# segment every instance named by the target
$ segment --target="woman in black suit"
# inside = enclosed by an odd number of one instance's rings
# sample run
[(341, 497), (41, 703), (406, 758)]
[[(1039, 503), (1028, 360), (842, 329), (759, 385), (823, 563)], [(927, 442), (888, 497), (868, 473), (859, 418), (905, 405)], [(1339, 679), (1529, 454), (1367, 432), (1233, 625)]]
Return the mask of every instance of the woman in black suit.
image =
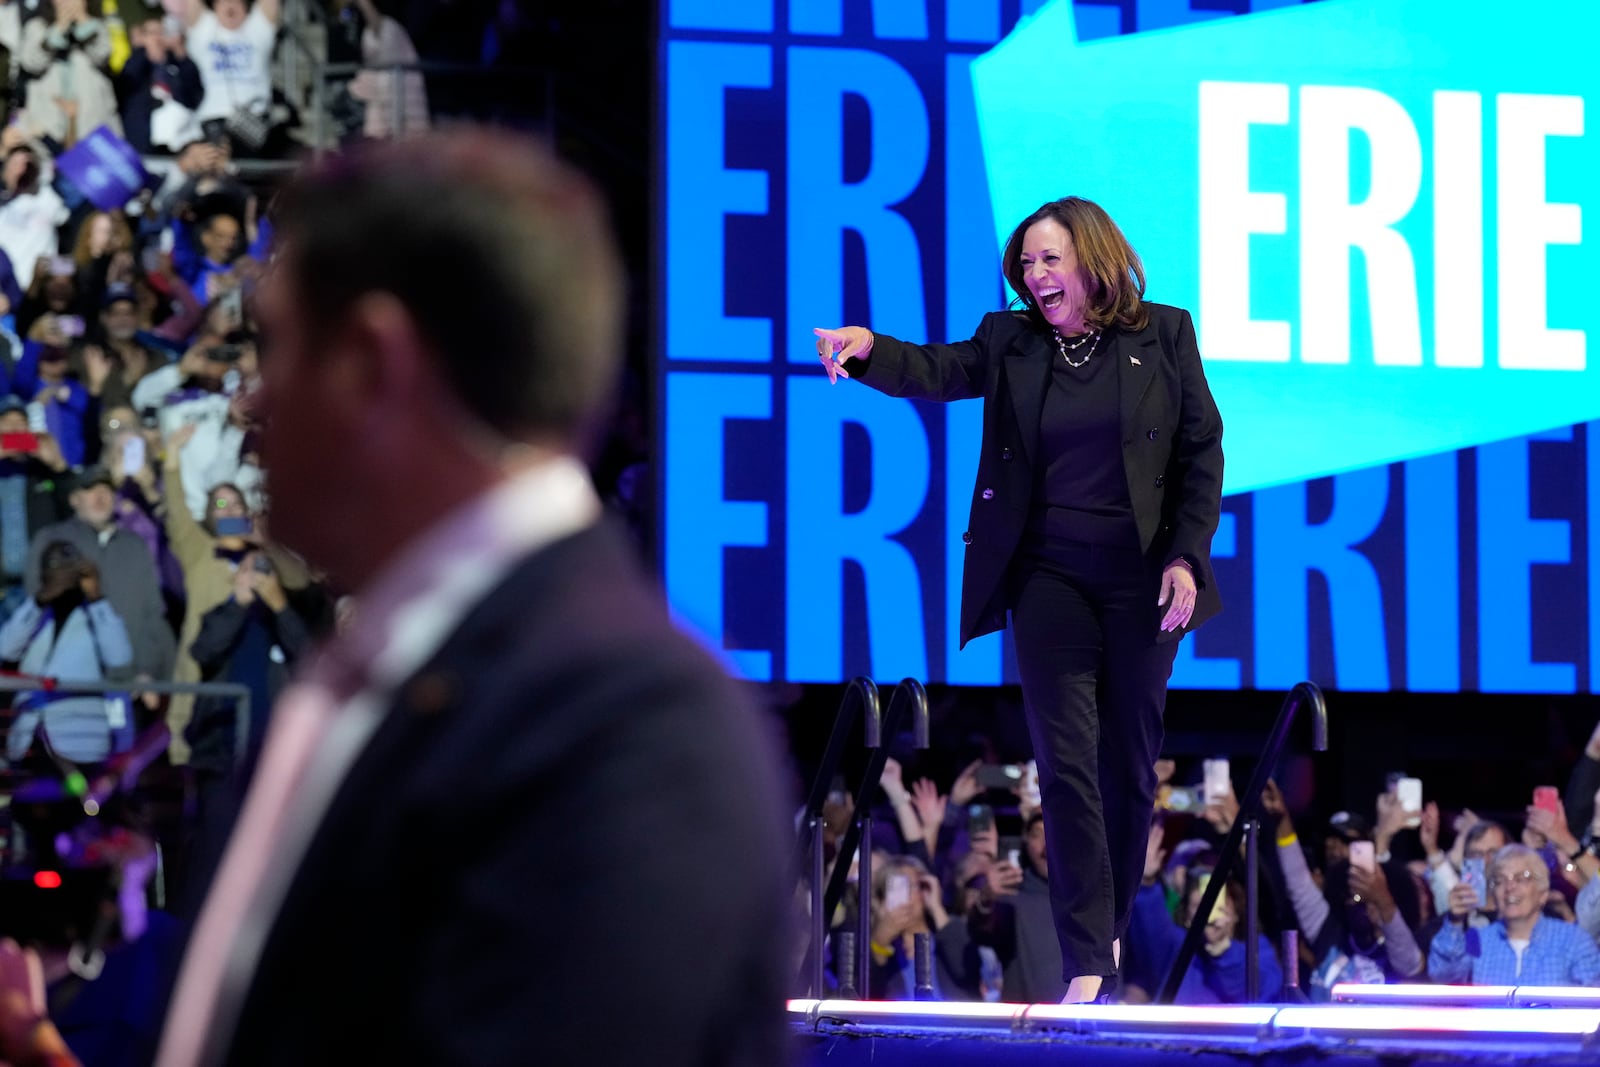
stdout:
[(982, 396), (985, 408), (978, 477), (973, 493), (963, 581), (961, 641), (1010, 625), (1043, 798), (1052, 903), (1069, 1003), (1093, 1000), (1116, 967), (1141, 877), (1155, 790), (1166, 690), (1179, 638), (1221, 608), (1208, 555), (1219, 517), (1222, 480), (1221, 420), (1206, 382), (1190, 315), (1182, 309), (1144, 302), (1144, 268), (1118, 227), (1098, 204), (1070, 196), (1044, 205), (1017, 225), (1004, 248), (1003, 269), (1020, 309), (986, 314), (971, 340), (949, 345), (912, 345), (861, 327), (815, 330), (829, 378), (851, 377), (890, 395), (944, 401)]

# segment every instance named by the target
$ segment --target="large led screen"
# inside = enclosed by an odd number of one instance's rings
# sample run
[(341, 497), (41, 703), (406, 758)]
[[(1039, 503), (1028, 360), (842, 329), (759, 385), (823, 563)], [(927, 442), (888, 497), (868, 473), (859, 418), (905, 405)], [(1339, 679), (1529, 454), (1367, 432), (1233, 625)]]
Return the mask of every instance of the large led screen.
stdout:
[(664, 0), (661, 12), (659, 182), (661, 564), (668, 595), (679, 617), (748, 678), (832, 682), (859, 674), (987, 686), (1014, 680), (1002, 634), (956, 647), (962, 544), (976, 468), (981, 401), (930, 406), (827, 380), (816, 360), (811, 327), (859, 324), (911, 341), (965, 339), (985, 312), (1006, 306), (998, 250), (1013, 224), (1045, 200), (1076, 193), (1104, 204), (1144, 258), (1151, 299), (1190, 308), (1225, 427), (1226, 496), (1213, 559), (1226, 610), (1183, 643), (1172, 684), (1189, 688), (1284, 688), (1303, 678), (1350, 690), (1595, 692), (1599, 484), (1600, 371), (1586, 361), (1600, 262), (1585, 223), (1600, 194), (1600, 144), (1585, 126), (1600, 8), (1583, 2), (1512, 5), (1484, 0), (1126, 0), (1120, 3), (1004, 0)]

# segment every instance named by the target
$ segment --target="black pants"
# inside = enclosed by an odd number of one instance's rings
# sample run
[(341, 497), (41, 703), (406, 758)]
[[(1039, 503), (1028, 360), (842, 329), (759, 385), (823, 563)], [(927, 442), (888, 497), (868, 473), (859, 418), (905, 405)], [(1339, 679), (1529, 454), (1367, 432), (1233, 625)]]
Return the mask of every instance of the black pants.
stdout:
[(1157, 606), (1160, 576), (1134, 545), (1126, 548), (1029, 537), (1013, 563), (1011, 621), (1028, 725), (1038, 766), (1046, 840), (1051, 902), (1066, 977), (1116, 974), (1110, 942), (1125, 935), (1142, 874), (1156, 787), (1154, 765), (1162, 744), (1164, 703), (1178, 642), (1156, 643), (1162, 609)]

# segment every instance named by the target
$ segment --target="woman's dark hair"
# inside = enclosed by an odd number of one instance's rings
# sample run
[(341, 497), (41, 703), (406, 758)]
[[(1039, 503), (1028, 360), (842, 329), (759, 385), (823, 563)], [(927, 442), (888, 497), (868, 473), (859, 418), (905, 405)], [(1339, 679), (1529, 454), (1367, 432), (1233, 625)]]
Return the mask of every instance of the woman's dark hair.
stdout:
[(1016, 226), (1006, 243), (1002, 259), (1003, 273), (1022, 306), (1038, 323), (1044, 321), (1025, 283), (1021, 257), (1025, 234), (1036, 223), (1051, 218), (1068, 231), (1088, 290), (1088, 305), (1084, 311), (1085, 321), (1093, 328), (1104, 329), (1114, 325), (1133, 332), (1144, 328), (1150, 320), (1142, 299), (1146, 287), (1142, 262), (1117, 225), (1099, 205), (1082, 197), (1071, 196), (1045, 203)]
[(221, 482), (212, 486), (207, 493), (204, 515), (201, 526), (215, 538), (216, 532), (214, 510), (211, 505), (212, 500), (218, 492), (226, 490), (235, 494), (248, 512), (249, 508), (248, 499), (239, 486), (231, 482)]

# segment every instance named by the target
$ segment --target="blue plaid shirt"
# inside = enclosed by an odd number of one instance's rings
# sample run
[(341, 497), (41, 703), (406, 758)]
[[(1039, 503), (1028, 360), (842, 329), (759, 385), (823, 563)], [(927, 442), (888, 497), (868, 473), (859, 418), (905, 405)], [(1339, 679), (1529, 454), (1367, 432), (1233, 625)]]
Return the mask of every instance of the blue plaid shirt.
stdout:
[(1508, 939), (1504, 923), (1498, 920), (1487, 926), (1464, 930), (1454, 922), (1447, 922), (1434, 938), (1429, 952), (1428, 971), (1434, 982), (1481, 985), (1600, 986), (1600, 950), (1591, 934), (1573, 924), (1541, 916), (1532, 929), (1520, 963)]

